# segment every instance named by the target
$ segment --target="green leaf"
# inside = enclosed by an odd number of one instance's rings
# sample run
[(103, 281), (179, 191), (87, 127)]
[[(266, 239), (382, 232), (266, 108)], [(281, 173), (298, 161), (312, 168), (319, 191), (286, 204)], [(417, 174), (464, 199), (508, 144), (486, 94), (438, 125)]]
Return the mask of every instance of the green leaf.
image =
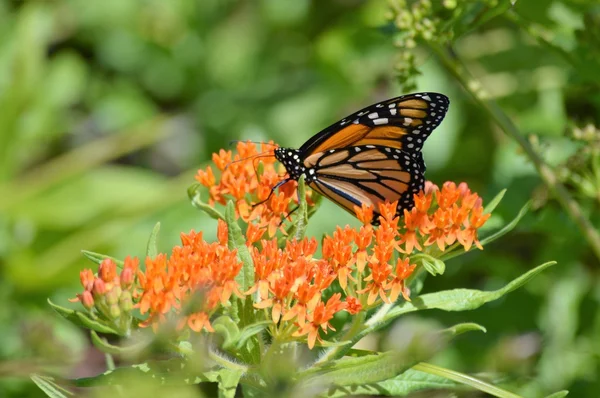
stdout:
[(242, 329), (239, 335), (238, 340), (236, 346), (239, 349), (245, 344), (248, 339), (266, 329), (268, 326), (274, 324), (270, 319), (266, 321), (262, 321), (258, 322), (248, 325)]
[(160, 228), (160, 222), (157, 222), (154, 227), (149, 238), (147, 246), (146, 255), (146, 256), (150, 258), (154, 258), (158, 255), (157, 242), (158, 235)]
[(70, 396), (74, 396), (75, 394), (58, 385), (53, 377), (47, 376), (43, 376), (36, 374), (32, 374), (30, 377), (33, 382), (49, 397), (54, 398), (65, 398)]
[(506, 225), (500, 230), (495, 233), (480, 240), (481, 244), (484, 246), (490, 243), (506, 234), (512, 230), (529, 210), (532, 202), (527, 202), (520, 210), (516, 217), (510, 222)]
[(214, 219), (220, 219), (225, 220), (225, 217), (217, 210), (212, 206), (202, 201), (200, 193), (203, 185), (198, 184), (194, 184), (188, 188), (188, 196), (193, 206), (205, 212), (209, 216)]
[(66, 308), (55, 304), (49, 299), (47, 299), (48, 304), (60, 315), (72, 323), (79, 327), (86, 327), (80, 320), (77, 316), (75, 310)]
[(297, 211), (298, 215), (288, 232), (288, 235), (294, 239), (299, 240), (303, 239), (306, 229), (308, 225), (308, 218), (306, 196), (305, 181), (304, 176), (301, 176), (298, 181), (298, 188), (299, 206)]
[(567, 390), (563, 390), (549, 395), (544, 398), (561, 398), (566, 397), (569, 393), (569, 391)]
[(234, 398), (239, 381), (243, 373), (241, 370), (223, 369), (219, 370), (218, 385), (218, 396), (224, 398)]
[(242, 263), (242, 268), (236, 277), (236, 281), (239, 285), (242, 291), (247, 291), (254, 283), (254, 267), (251, 255), (246, 245), (246, 241), (238, 224), (235, 218), (235, 208), (233, 202), (229, 201), (226, 208), (225, 220), (228, 226), (228, 245), (231, 250), (236, 249), (238, 258)]
[(512, 291), (520, 287), (547, 268), (557, 263), (553, 261), (543, 264), (531, 270), (512, 281), (500, 289), (493, 291), (483, 291), (471, 289), (457, 289), (444, 291), (422, 295), (415, 298), (410, 302), (404, 302), (392, 308), (380, 316), (376, 314), (367, 321), (364, 329), (353, 337), (350, 344), (344, 348), (330, 352), (322, 356), (322, 358), (340, 358), (350, 349), (351, 345), (367, 335), (388, 325), (391, 321), (404, 314), (416, 311), (430, 309), (438, 309), (448, 311), (463, 311), (476, 309), (488, 302), (495, 300)]
[(102, 333), (109, 334), (113, 334), (121, 336), (124, 334), (121, 333), (111, 327), (106, 325), (99, 321), (89, 318), (86, 314), (79, 312), (75, 312), (75, 315), (83, 325), (83, 327), (92, 330)]
[(96, 376), (81, 378), (73, 380), (74, 384), (79, 387), (88, 387), (102, 385), (114, 385), (128, 379), (149, 377), (163, 384), (173, 384), (177, 385), (186, 384), (196, 384), (204, 382), (218, 382), (221, 369), (213, 368), (202, 371), (199, 371), (197, 367), (188, 370), (188, 366), (189, 362), (185, 359), (179, 358), (172, 358), (172, 359), (156, 361), (150, 361), (129, 366), (125, 366), (110, 370)]
[(326, 394), (322, 394), (323, 397), (336, 398), (361, 395), (368, 396), (405, 396), (417, 391), (442, 389), (445, 390), (467, 390), (464, 386), (451, 380), (435, 375), (430, 374), (412, 369), (408, 369), (407, 371), (393, 378), (380, 382), (351, 387), (339, 387), (331, 388)]
[(92, 343), (101, 351), (108, 354), (115, 355), (126, 355), (135, 353), (140, 351), (146, 344), (143, 342), (136, 344), (124, 347), (113, 345), (109, 343), (104, 339), (99, 336), (93, 329), (90, 333)]
[(345, 386), (362, 385), (379, 382), (388, 379), (393, 378), (402, 373), (421, 360), (409, 355), (399, 355), (395, 350), (383, 353), (379, 353), (358, 357), (345, 357), (341, 359), (328, 362), (321, 368), (311, 369), (300, 373), (299, 377), (302, 379), (306, 374), (317, 373), (303, 380), (303, 384), (307, 386), (315, 385), (328, 385)]
[(438, 275), (442, 275), (445, 271), (445, 263), (441, 260), (424, 253), (419, 253), (411, 257), (411, 261), (415, 263), (420, 263), (428, 273), (434, 276)]
[(481, 331), (485, 333), (487, 332), (486, 328), (482, 326), (475, 323), (461, 323), (448, 328), (444, 329), (440, 331), (440, 335), (441, 334), (449, 336), (454, 337), (467, 332), (474, 331)]
[(416, 297), (410, 302), (404, 302), (389, 311), (386, 315), (384, 319), (392, 319), (402, 314), (425, 309), (439, 309), (447, 311), (459, 311), (472, 310), (478, 308), (488, 302), (495, 300), (512, 291), (522, 286), (542, 271), (557, 263), (552, 261), (543, 264), (531, 270), (507, 284), (503, 288), (492, 291), (483, 291), (471, 289), (456, 289), (427, 294)]
[(484, 208), (483, 213), (485, 214), (492, 213), (499, 203), (500, 203), (508, 189), (504, 189), (498, 193)]
[(121, 334), (110, 327), (90, 318), (88, 314), (78, 311), (59, 306), (55, 304), (49, 299), (46, 300), (52, 308), (59, 314), (66, 319), (74, 324), (79, 327), (95, 330), (101, 333), (115, 334), (119, 335)]
[(228, 349), (234, 346), (238, 341), (240, 333), (239, 329), (237, 325), (230, 317), (224, 315), (217, 318), (217, 319), (212, 322), (212, 326), (216, 333), (223, 337), (223, 349)]
[(82, 254), (93, 262), (99, 265), (101, 264), (103, 260), (108, 259), (110, 259), (114, 261), (119, 268), (123, 267), (124, 262), (115, 258), (110, 256), (97, 253), (85, 250), (81, 250)]
[(494, 385), (469, 375), (428, 363), (422, 362), (415, 365), (413, 369), (449, 379), (462, 384), (496, 397), (507, 398), (521, 398), (520, 396), (500, 388)]

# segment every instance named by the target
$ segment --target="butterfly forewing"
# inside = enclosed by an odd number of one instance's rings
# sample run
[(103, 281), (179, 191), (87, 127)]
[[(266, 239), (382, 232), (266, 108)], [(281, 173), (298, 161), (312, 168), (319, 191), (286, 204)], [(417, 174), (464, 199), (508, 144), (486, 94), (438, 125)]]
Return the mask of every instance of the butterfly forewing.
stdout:
[(370, 145), (386, 146), (409, 151), (420, 151), (425, 140), (434, 129), (441, 123), (448, 109), (449, 101), (447, 97), (441, 94), (429, 92), (424, 92), (397, 97), (367, 107), (347, 117), (323, 130), (308, 141), (300, 148), (301, 152), (309, 155), (327, 151), (327, 150), (351, 146)]

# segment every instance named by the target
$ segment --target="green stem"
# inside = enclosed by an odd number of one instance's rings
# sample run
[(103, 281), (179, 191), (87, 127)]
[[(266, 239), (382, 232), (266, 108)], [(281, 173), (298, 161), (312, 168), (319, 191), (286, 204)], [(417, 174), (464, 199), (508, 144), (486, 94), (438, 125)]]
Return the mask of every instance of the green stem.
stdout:
[[(351, 341), (356, 335), (360, 333), (364, 326), (365, 314), (366, 312), (362, 311), (355, 316), (351, 325), (340, 341)], [(351, 348), (353, 344), (346, 345), (332, 348), (323, 355), (315, 362), (314, 367), (319, 365), (338, 358), (342, 356)]]
[(521, 396), (502, 389), (478, 379), (462, 373), (439, 367), (428, 363), (421, 362), (412, 367), (414, 369), (426, 373), (442, 377), (463, 384), (467, 385), (496, 397), (505, 398), (521, 398)]
[(442, 63), (454, 78), (462, 85), (466, 92), (470, 94), (478, 105), (485, 110), (488, 114), (508, 136), (515, 140), (534, 165), (543, 181), (568, 215), (576, 224), (588, 242), (596, 257), (600, 260), (600, 235), (583, 213), (579, 205), (571, 196), (566, 188), (562, 185), (553, 171), (537, 153), (506, 114), (490, 99), (486, 99), (480, 90), (474, 89), (479, 86), (477, 81), (469, 75), (464, 66), (458, 58), (452, 56), (449, 51), (431, 43), (427, 43), (438, 56)]
[(226, 358), (216, 353), (215, 351), (209, 350), (208, 354), (209, 358), (219, 365), (225, 368), (233, 370), (239, 370), (245, 373), (248, 371), (248, 366), (237, 363)]

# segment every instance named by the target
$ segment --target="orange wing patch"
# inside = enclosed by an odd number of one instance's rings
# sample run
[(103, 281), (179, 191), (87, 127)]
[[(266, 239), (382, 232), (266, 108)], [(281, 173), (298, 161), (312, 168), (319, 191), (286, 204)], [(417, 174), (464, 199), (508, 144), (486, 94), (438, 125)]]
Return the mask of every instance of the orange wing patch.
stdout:
[(401, 116), (413, 118), (418, 118), (423, 119), (427, 116), (427, 112), (426, 112), (422, 110), (410, 109), (406, 109), (402, 108), (398, 111)]
[(331, 176), (345, 177), (347, 178), (370, 179), (377, 179), (377, 176), (366, 170), (356, 169), (350, 164), (343, 164), (335, 166), (328, 167), (318, 170), (317, 174), (323, 174)]
[[(423, 109), (428, 109), (428, 103), (424, 100), (416, 98), (411, 98), (413, 99), (408, 99), (397, 103), (398, 108), (404, 108)], [(389, 103), (393, 103), (393, 100), (392, 102)]]
[(313, 153), (324, 152), (330, 149), (347, 147), (352, 145), (355, 142), (366, 136), (372, 128), (362, 124), (351, 124), (336, 132), (336, 133), (327, 139), (312, 151)]

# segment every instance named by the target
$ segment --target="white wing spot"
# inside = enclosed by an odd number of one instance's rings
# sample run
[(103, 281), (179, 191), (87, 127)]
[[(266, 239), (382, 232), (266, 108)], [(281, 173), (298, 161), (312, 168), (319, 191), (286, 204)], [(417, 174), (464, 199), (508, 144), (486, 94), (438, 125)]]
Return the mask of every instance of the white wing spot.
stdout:
[(408, 126), (412, 123), (413, 119), (411, 118), (407, 118), (409, 117), (405, 118), (403, 125)]
[(431, 101), (431, 97), (430, 99), (429, 95), (426, 95), (422, 96), (422, 98), (428, 101)]
[(380, 117), (379, 116), (377, 112), (374, 112), (370, 114), (367, 116), (371, 119), (375, 119)]
[(388, 118), (381, 118), (373, 120), (373, 123), (376, 125), (380, 125), (389, 123), (388, 122)]
[(365, 147), (369, 149), (373, 149), (376, 147), (373, 145), (366, 145)]
[(409, 148), (413, 148), (414, 146), (414, 144), (412, 143), (410, 143), (406, 146)]
[(395, 109), (390, 109), (390, 113), (391, 115), (395, 115), (397, 114), (397, 110)]

